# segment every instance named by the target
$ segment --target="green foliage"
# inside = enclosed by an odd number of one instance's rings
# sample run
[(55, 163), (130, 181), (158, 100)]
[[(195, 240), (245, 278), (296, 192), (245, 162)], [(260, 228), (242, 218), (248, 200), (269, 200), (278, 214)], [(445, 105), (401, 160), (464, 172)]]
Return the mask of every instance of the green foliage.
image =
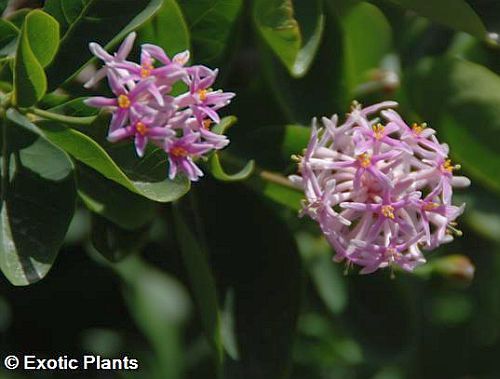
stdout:
[(47, 65), (53, 58), (59, 43), (59, 26), (56, 20), (47, 14), (41, 11), (36, 10), (31, 12), (26, 17), (21, 32), (16, 54), (14, 73), (15, 101), (19, 106), (25, 107), (33, 105), (37, 102), (44, 96), (47, 89), (47, 81), (43, 67)]
[(101, 146), (88, 136), (78, 131), (50, 121), (43, 122), (36, 125), (32, 123), (27, 119), (14, 111), (8, 113), (11, 120), (28, 129), (35, 131), (65, 151), (76, 159), (92, 168), (107, 178), (121, 185), (131, 191), (152, 200), (160, 202), (169, 202), (177, 199), (186, 193), (189, 188), (188, 179), (179, 177), (172, 181), (166, 178), (164, 169), (158, 166), (157, 161), (165, 159), (158, 150), (150, 151), (151, 159), (143, 159), (149, 163), (147, 167), (135, 155), (130, 146), (123, 146), (115, 149), (112, 153), (115, 159), (122, 163), (123, 170), (119, 165)]
[[(41, 9), (10, 9), (0, 19), (0, 105), (1, 153), (0, 269), (8, 280), (0, 284), (0, 330), (7, 337), (0, 343), (1, 351), (23, 351), (28, 344), (38, 351), (65, 351), (76, 356), (83, 351), (120, 356), (124, 352), (140, 359), (140, 371), (108, 373), (110, 378), (168, 379), (205, 378), (320, 379), (497, 378), (500, 347), (500, 204), (500, 155), (496, 138), (500, 131), (500, 57), (495, 34), (500, 32), (498, 1), (483, 0), (250, 0), (46, 0)], [(332, 250), (315, 223), (297, 217), (304, 195), (286, 177), (301, 169), (297, 162), (309, 142), (311, 118), (338, 115), (341, 120), (353, 99), (367, 105), (384, 100), (397, 100), (407, 121), (427, 122), (450, 147), (451, 158), (473, 182), (471, 189), (457, 193), (456, 203), (467, 202), (460, 228), (465, 236), (426, 255), (428, 262), (412, 275), (397, 271), (359, 277), (353, 268), (332, 262)], [(211, 126), (212, 132), (229, 136), (230, 146), (197, 162), (206, 174), (193, 185), (183, 176), (168, 180), (168, 160), (161, 148), (150, 146), (141, 160), (130, 141), (112, 144), (106, 139), (110, 114), (85, 105), (86, 96), (103, 95), (101, 87), (82, 89), (82, 83), (99, 64), (87, 47), (95, 41), (112, 53), (131, 31), (137, 31), (139, 43), (159, 44), (170, 57), (190, 49), (190, 62), (221, 70), (213, 87), (237, 93), (227, 114), (219, 124)], [(53, 272), (39, 285), (20, 292), (8, 287), (33, 284)], [(37, 325), (62, 331), (48, 337)], [(0, 0), (0, 15), (7, 9), (7, 0)], [(66, 373), (51, 372), (53, 379), (62, 379)], [(186, 88), (183, 82), (172, 94)]]
[(6, 56), (11, 54), (15, 48), (16, 37), (17, 38), (19, 34), (19, 30), (15, 25), (8, 21), (0, 18), (0, 57)]
[(164, 0), (161, 10), (148, 22), (139, 30), (139, 38), (143, 41), (154, 41), (154, 43), (161, 47), (171, 56), (190, 48), (190, 33), (182, 12), (176, 0)]
[[(351, 94), (355, 94), (356, 88), (364, 83), (369, 82), (376, 73), (381, 64), (384, 57), (390, 52), (392, 39), (391, 30), (389, 23), (383, 13), (375, 6), (365, 2), (362, 2), (349, 10), (342, 19), (342, 24), (344, 39), (344, 76), (348, 89)], [(370, 33), (365, 32), (368, 28)]]
[(183, 259), (188, 275), (193, 296), (199, 309), (201, 320), (208, 340), (210, 345), (213, 349), (216, 360), (217, 371), (220, 372), (220, 368), (223, 361), (224, 354), (222, 340), (220, 321), (220, 312), (218, 306), (217, 294), (214, 279), (210, 269), (206, 250), (204, 246), (202, 226), (199, 219), (198, 210), (194, 208), (196, 204), (192, 199), (191, 203), (174, 206), (173, 213), (176, 236), (179, 243)]
[[(422, 65), (415, 75), (412, 81), (412, 93), (421, 113), (440, 125), (446, 141), (450, 144), (452, 153), (475, 178), (496, 191), (500, 190), (500, 179), (497, 173), (500, 168), (500, 158), (496, 142), (491, 136), (496, 134), (500, 129), (499, 113), (500, 105), (500, 79), (497, 74), (480, 65), (453, 58), (432, 61), (431, 65)], [(427, 86), (432, 83), (434, 90), (430, 95), (427, 91)]]
[(432, 0), (389, 0), (398, 5), (416, 12), (435, 21), (460, 31), (464, 31), (471, 34), (480, 39), (486, 39), (487, 33), (482, 21), (471, 6), (464, 0), (442, 0), (437, 2)]
[(325, 19), (322, 2), (317, 0), (311, 2), (303, 1), (292, 2), (291, 0), (255, 0), (253, 11), (254, 21), (257, 29), (264, 40), (288, 69), (291, 75), (298, 77), (304, 76), (310, 68), (320, 44), (324, 28)]
[(0, 268), (13, 285), (26, 285), (39, 281), (48, 273), (63, 241), (74, 211), (76, 194), (73, 173), (73, 165), (65, 153), (41, 137), (18, 128), (15, 124), (6, 121), (3, 126), (2, 145), (2, 196), (0, 246)]
[(163, 0), (48, 0), (45, 6), (46, 11), (52, 14), (62, 24), (64, 32), (61, 37), (60, 49), (53, 62), (47, 69), (49, 88), (54, 89), (73, 77), (91, 58), (91, 54), (88, 48), (88, 42), (93, 41), (103, 44), (108, 48), (113, 47), (129, 33), (142, 25), (159, 10), (162, 4)]
[(219, 62), (225, 52), (227, 45), (232, 43), (229, 38), (235, 31), (235, 23), (241, 11), (243, 4), (243, 0), (200, 0), (196, 1), (184, 0), (179, 0), (179, 3), (185, 15), (189, 29), (191, 32), (191, 39), (193, 46), (193, 50), (196, 61), (206, 64)]

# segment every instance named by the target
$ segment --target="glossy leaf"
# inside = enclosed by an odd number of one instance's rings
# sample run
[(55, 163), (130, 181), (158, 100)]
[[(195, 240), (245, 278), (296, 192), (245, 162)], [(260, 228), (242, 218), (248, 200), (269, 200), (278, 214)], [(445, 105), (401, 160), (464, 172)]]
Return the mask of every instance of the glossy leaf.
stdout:
[(235, 27), (235, 23), (242, 9), (243, 0), (199, 0), (195, 1), (187, 0), (178, 0), (179, 3), (186, 17), (189, 29), (191, 33), (191, 40), (193, 47), (193, 54), (196, 61), (204, 64), (211, 63), (220, 59), (224, 53)]
[(147, 229), (128, 230), (123, 228), (96, 214), (92, 216), (91, 238), (94, 248), (104, 257), (111, 262), (117, 262), (121, 261), (130, 255), (139, 252), (144, 245), (147, 239)]
[[(42, 66), (38, 60), (30, 44), (29, 34), (30, 22), (25, 22), (22, 27), (21, 34), (18, 44), (14, 67), (14, 103), (20, 106), (25, 107), (33, 105), (43, 97), (47, 89), (47, 80)], [(37, 33), (43, 33), (43, 30), (38, 30)]]
[(463, 219), (468, 226), (476, 233), (485, 238), (496, 242), (500, 242), (500, 235), (497, 230), (500, 230), (500, 204), (494, 194), (481, 188), (473, 183), (472, 187), (463, 193), (457, 193), (457, 203), (466, 203), (466, 211), (464, 212)]
[(347, 289), (342, 275), (340, 266), (333, 261), (332, 257), (334, 253), (331, 246), (322, 238), (315, 237), (301, 232), (297, 237), (299, 249), (308, 271), (319, 295), (328, 309), (334, 314), (339, 314), (344, 310), (347, 304)]
[(288, 121), (294, 123), (309, 124), (312, 118), (319, 115), (330, 115), (340, 109), (345, 108), (344, 103), (346, 102), (342, 94), (343, 83), (341, 75), (342, 69), (342, 61), (341, 57), (342, 45), (340, 38), (341, 33), (334, 19), (328, 18), (326, 24), (324, 36), (317, 55), (308, 73), (300, 79), (291, 78), (286, 70), (267, 49), (262, 51), (263, 57), (264, 70), (279, 104)]
[(15, 50), (15, 46), (16, 40), (19, 34), (19, 29), (15, 25), (8, 21), (0, 18), (0, 57), (2, 56), (11, 55)]
[(208, 261), (207, 252), (203, 246), (203, 238), (201, 228), (196, 210), (190, 209), (189, 212), (186, 204), (180, 204), (183, 206), (175, 205), (173, 209), (175, 232), (181, 250), (184, 263), (188, 274), (190, 286), (196, 303), (200, 313), (200, 317), (209, 343), (213, 349), (217, 358), (217, 365), (219, 368), (223, 360), (223, 349), (221, 331), (221, 322), (216, 290), (215, 283)]
[(88, 47), (88, 42), (93, 41), (111, 48), (123, 39), (128, 34), (142, 25), (154, 15), (161, 7), (163, 0), (89, 0), (83, 3), (79, 0), (50, 0), (46, 6), (47, 11), (51, 12), (61, 21), (63, 16), (66, 21), (65, 32), (62, 36), (60, 49), (53, 62), (47, 69), (47, 74), (51, 90), (56, 88), (74, 76), (92, 57)]
[(414, 11), (425, 17), (459, 31), (464, 31), (481, 39), (486, 39), (487, 32), (480, 18), (475, 12), (473, 8), (464, 0), (442, 0), (438, 1), (430, 0), (389, 0), (400, 6)]
[(218, 154), (214, 153), (210, 158), (209, 161), (211, 173), (218, 180), (230, 182), (235, 181), (239, 181), (247, 179), (252, 173), (254, 171), (255, 165), (254, 161), (250, 161), (238, 172), (234, 174), (227, 174), (223, 168)]
[(33, 53), (40, 64), (45, 67), (51, 62), (55, 55), (59, 46), (59, 24), (52, 16), (40, 10), (34, 10), (27, 15), (25, 19), (24, 32), (27, 36), (28, 41)]
[(49, 15), (39, 10), (34, 10), (27, 15), (22, 28), (15, 59), (14, 76), (15, 103), (20, 106), (26, 107), (34, 104), (43, 97), (47, 89), (47, 81), (43, 67), (47, 65), (52, 59), (58, 47), (59, 41), (59, 27), (57, 21)]
[(98, 214), (124, 229), (131, 230), (141, 228), (151, 221), (155, 215), (155, 203), (130, 191), (122, 186), (110, 180), (83, 164), (78, 164), (77, 176), (78, 190), (78, 194), (86, 206), (93, 212)]
[(182, 328), (188, 320), (191, 306), (187, 292), (183, 286), (174, 278), (149, 265), (137, 256), (133, 255), (122, 262), (112, 265), (113, 269), (118, 272), (124, 283), (124, 295), (130, 312), (135, 321), (150, 343), (153, 348), (158, 374), (153, 377), (180, 379), (184, 370), (183, 353), (185, 349), (182, 342)]
[(9, 2), (9, 0), (0, 0), (0, 14), (2, 14), (5, 10), (6, 9)]
[(164, 49), (167, 53), (171, 57), (180, 52), (190, 49), (190, 34), (182, 12), (176, 0), (164, 0), (161, 10), (147, 23), (139, 30), (139, 39), (147, 43), (153, 43)]
[[(500, 169), (500, 157), (496, 140), (492, 137), (500, 131), (500, 77), (483, 66), (452, 58), (425, 63), (409, 83), (412, 89), (412, 97), (420, 113), (425, 117), (429, 117), (443, 133), (443, 140), (450, 144), (452, 155), (472, 177), (477, 179), (496, 191), (500, 191), (500, 178), (497, 173)], [(428, 85), (433, 85), (432, 93), (427, 92)]]
[(417, 324), (416, 313), (416, 301), (414, 294), (401, 277), (397, 281), (391, 280), (389, 272), (381, 272), (367, 276), (352, 274), (348, 277), (348, 305), (344, 314), (344, 318), (351, 333), (360, 343), (366, 360), (374, 360), (384, 362), (393, 362), (398, 359), (403, 359), (411, 350), (416, 340), (415, 328)]
[[(166, 178), (167, 173), (165, 157), (158, 149), (149, 153), (142, 161), (137, 158), (131, 159), (133, 151), (122, 151), (121, 157), (126, 165), (123, 170), (101, 146), (88, 136), (74, 129), (69, 129), (53, 122), (40, 122), (37, 126), (15, 111), (10, 109), (7, 116), (14, 122), (39, 134), (61, 148), (76, 159), (94, 169), (107, 178), (119, 184), (133, 192), (154, 201), (163, 202), (169, 202), (177, 199), (185, 194), (189, 189), (189, 181), (184, 177), (178, 177), (173, 181)], [(115, 150), (115, 154), (120, 152)]]
[[(345, 79), (351, 95), (358, 86), (374, 79), (375, 70), (379, 68), (384, 56), (390, 52), (392, 35), (389, 23), (383, 13), (375, 6), (369, 3), (363, 2), (351, 8), (342, 19), (342, 26), (344, 38), (344, 65)], [(369, 25), (370, 33), (366, 33), (366, 25)]]
[(74, 211), (76, 195), (72, 163), (66, 154), (46, 140), (11, 123), (6, 122), (3, 138), (2, 169), (2, 202), (0, 226), (0, 268), (13, 285), (27, 285), (42, 279), (49, 271), (56, 257), (70, 223)]
[(77, 98), (63, 103), (49, 109), (49, 111), (55, 113), (62, 114), (73, 117), (85, 117), (94, 116), (98, 114), (99, 110), (95, 108), (88, 106), (84, 103), (85, 98)]
[[(207, 243), (215, 272), (227, 288), (232, 288), (234, 295), (234, 317), (239, 350), (239, 360), (235, 362), (226, 361), (228, 377), (247, 377), (268, 379), (287, 378), (291, 361), (291, 348), (293, 343), (302, 285), (302, 272), (296, 244), (285, 224), (259, 198), (239, 185), (218, 185), (205, 181), (203, 187), (198, 193), (202, 219), (207, 221), (204, 225), (207, 237)], [(235, 212), (244, 216), (235, 221)]]
[(273, 0), (255, 0), (253, 8), (253, 18), (260, 35), (276, 55), (288, 69), (291, 75), (298, 77), (305, 75), (311, 66), (319, 47), (324, 29), (325, 18), (322, 7), (322, 2), (317, 0), (309, 1)]

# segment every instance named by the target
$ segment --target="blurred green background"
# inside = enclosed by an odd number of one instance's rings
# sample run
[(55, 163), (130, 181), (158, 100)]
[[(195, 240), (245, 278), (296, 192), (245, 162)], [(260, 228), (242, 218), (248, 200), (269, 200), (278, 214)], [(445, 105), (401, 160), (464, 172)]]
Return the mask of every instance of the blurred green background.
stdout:
[[(0, 278), (0, 351), (4, 354), (37, 353), (40, 357), (79, 356), (90, 352), (110, 357), (130, 356), (139, 359), (141, 369), (133, 372), (0, 372), (0, 379), (77, 377), (81, 378), (208, 379), (222, 377), (233, 379), (495, 379), (500, 378), (500, 151), (497, 137), (500, 131), (500, 53), (496, 42), (500, 28), (500, 1), (492, 0), (404, 0), (363, 2), (344, 0), (166, 0), (160, 12), (139, 30), (140, 40), (159, 44), (172, 54), (190, 46), (194, 63), (221, 68), (217, 86), (238, 94), (227, 112), (239, 118), (228, 134), (233, 142), (221, 159), (230, 171), (255, 158), (258, 173), (244, 183), (219, 183), (207, 175), (176, 207), (155, 205), (141, 199), (155, 217), (139, 229), (127, 230), (79, 205), (63, 248), (48, 277), (33, 286), (16, 288)], [(429, 254), (429, 263), (414, 274), (381, 272), (363, 277), (331, 261), (332, 252), (313, 223), (296, 217), (298, 194), (265, 183), (265, 175), (288, 175), (296, 170), (288, 157), (304, 148), (312, 116), (344, 115), (354, 99), (366, 104), (386, 99), (398, 100), (401, 113), (410, 121), (427, 121), (450, 146), (452, 157), (473, 181), (471, 188), (456, 194), (457, 202), (468, 202), (460, 227), (465, 235)], [(71, 97), (88, 96), (77, 80), (64, 88)], [(207, 254), (208, 265), (195, 261), (185, 252), (200, 249)], [(184, 212), (184, 222), (172, 222), (175, 212)], [(23, 6), (42, 6), (41, 2), (23, 2)]]

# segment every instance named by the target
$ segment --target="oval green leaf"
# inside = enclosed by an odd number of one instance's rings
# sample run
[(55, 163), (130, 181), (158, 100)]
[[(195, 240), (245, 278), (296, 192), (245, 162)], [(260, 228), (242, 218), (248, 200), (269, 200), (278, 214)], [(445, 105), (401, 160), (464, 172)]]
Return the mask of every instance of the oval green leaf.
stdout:
[(188, 28), (181, 10), (176, 0), (164, 0), (161, 10), (148, 22), (144, 26), (139, 29), (139, 40), (148, 43), (152, 43), (161, 47), (171, 56), (190, 48), (190, 36)]
[(325, 23), (325, 17), (323, 13), (322, 2), (317, 0), (292, 2), (291, 0), (255, 0), (253, 8), (253, 16), (255, 24), (261, 36), (274, 53), (288, 69), (290, 74), (295, 77), (302, 77), (308, 72), (315, 57), (321, 41)]
[(11, 283), (18, 286), (31, 284), (40, 280), (48, 273), (62, 244), (74, 211), (76, 195), (72, 163), (65, 153), (44, 139), (6, 121), (3, 138), (2, 197), (2, 204), (0, 216), (0, 268)]
[[(26, 118), (11, 108), (7, 114), (12, 121), (42, 136), (61, 148), (74, 158), (94, 169), (107, 178), (121, 185), (135, 193), (157, 202), (171, 202), (183, 196), (190, 189), (190, 183), (187, 178), (179, 176), (173, 181), (166, 178), (167, 169), (161, 167), (162, 160), (165, 165), (165, 159), (161, 157), (161, 153), (156, 150), (142, 160), (129, 161), (128, 175), (136, 174), (132, 180), (101, 146), (88, 136), (74, 129), (70, 129), (53, 122), (40, 122), (38, 126), (32, 123)], [(158, 175), (160, 171), (164, 173), (162, 177)]]
[(60, 49), (54, 60), (47, 70), (47, 76), (49, 80), (50, 89), (54, 89), (73, 77), (92, 57), (88, 47), (89, 42), (97, 42), (109, 49), (118, 43), (128, 34), (141, 26), (160, 10), (163, 0), (89, 0), (84, 2), (77, 0), (56, 0), (47, 2), (46, 9), (60, 20), (65, 19), (65, 33), (62, 35)]
[(14, 53), (16, 44), (16, 40), (19, 34), (19, 29), (15, 25), (8, 21), (0, 18), (0, 57), (10, 55)]
[(199, 0), (195, 1), (189, 0), (179, 0), (179, 3), (186, 17), (191, 35), (191, 40), (193, 47), (193, 53), (197, 62), (206, 64), (215, 62), (220, 60), (224, 53), (229, 42), (231, 34), (235, 27), (235, 23), (242, 9), (243, 0)]
[(464, 0), (441, 0), (437, 1), (433, 0), (389, 0), (402, 7), (412, 10), (425, 17), (459, 31), (463, 31), (475, 36), (483, 40), (487, 38), (487, 32), (481, 19), (470, 5)]
[[(192, 209), (190, 213), (183, 203), (174, 205), (173, 211), (175, 231), (189, 279), (191, 289), (200, 314), (201, 320), (209, 343), (213, 349), (215, 354), (217, 367), (220, 368), (224, 355), (221, 332), (221, 318), (218, 303), (214, 277), (208, 262), (207, 253), (202, 244), (204, 236), (199, 235), (201, 234), (197, 211)], [(188, 224), (186, 216), (189, 216), (190, 223)], [(197, 235), (194, 231), (198, 231)]]

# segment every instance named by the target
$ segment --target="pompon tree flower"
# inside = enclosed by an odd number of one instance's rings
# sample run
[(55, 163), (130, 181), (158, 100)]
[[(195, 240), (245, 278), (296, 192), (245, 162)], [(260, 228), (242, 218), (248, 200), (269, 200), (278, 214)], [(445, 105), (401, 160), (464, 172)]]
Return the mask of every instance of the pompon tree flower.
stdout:
[[(86, 100), (86, 104), (94, 107), (108, 109), (112, 114), (108, 135), (109, 142), (115, 142), (127, 139), (133, 139), (138, 156), (143, 157), (148, 143), (152, 143), (162, 148), (168, 157), (169, 166), (168, 171), (170, 179), (174, 179), (179, 173), (183, 173), (192, 181), (196, 181), (204, 174), (194, 162), (212, 151), (224, 148), (230, 142), (227, 138), (210, 130), (212, 124), (221, 122), (217, 111), (230, 103), (235, 94), (211, 89), (217, 77), (218, 71), (201, 65), (187, 66), (189, 51), (182, 52), (170, 59), (160, 47), (150, 44), (141, 45), (140, 63), (128, 61), (127, 58), (133, 47), (136, 35), (132, 32), (124, 41), (115, 54), (110, 54), (95, 42), (88, 45), (93, 54), (105, 63), (85, 85), (88, 89), (106, 77), (114, 98), (92, 97)], [(172, 96), (172, 87), (178, 83), (184, 83), (188, 91), (176, 96)]]
[(393, 108), (398, 104), (394, 102), (385, 102), (364, 108), (355, 102), (344, 123), (340, 124), (337, 116), (322, 119), (323, 128), (319, 129), (314, 118), (310, 141), (304, 155), (299, 158), (299, 175), (294, 175), (289, 178), (304, 190), (306, 198), (303, 202), (302, 215), (307, 215), (317, 222), (325, 236), (335, 251), (335, 260), (362, 266), (361, 273), (372, 273), (380, 268), (397, 266), (409, 272), (426, 261), (422, 250), (430, 250), (453, 240), (453, 235), (462, 235), (456, 227), (456, 219), (464, 211), (464, 204), (457, 206), (452, 204), (452, 187), (468, 187), (471, 183), (467, 177), (454, 175), (454, 171), (461, 167), (450, 162), (448, 145), (438, 142), (435, 131), (424, 124), (407, 124)]

